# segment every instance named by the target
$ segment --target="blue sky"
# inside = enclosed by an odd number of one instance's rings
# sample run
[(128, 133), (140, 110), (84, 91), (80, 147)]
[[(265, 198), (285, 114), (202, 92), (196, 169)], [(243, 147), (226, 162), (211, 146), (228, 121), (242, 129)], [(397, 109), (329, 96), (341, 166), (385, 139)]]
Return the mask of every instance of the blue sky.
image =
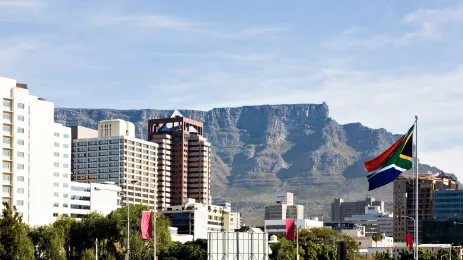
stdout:
[(413, 122), (415, 113), (420, 116), (419, 141), (421, 160), (463, 177), (463, 166), (458, 162), (463, 156), (463, 13), (463, 2), (448, 0), (373, 1), (365, 0), (335, 1), (119, 1), (86, 1), (0, 0), (0, 75), (28, 83), (33, 93), (51, 100), (61, 107), (116, 108), (120, 109), (151, 108), (163, 109), (186, 108), (207, 110), (214, 107), (290, 103), (329, 103), (331, 116), (341, 123), (360, 122), (373, 128), (385, 128), (396, 133), (405, 132)]

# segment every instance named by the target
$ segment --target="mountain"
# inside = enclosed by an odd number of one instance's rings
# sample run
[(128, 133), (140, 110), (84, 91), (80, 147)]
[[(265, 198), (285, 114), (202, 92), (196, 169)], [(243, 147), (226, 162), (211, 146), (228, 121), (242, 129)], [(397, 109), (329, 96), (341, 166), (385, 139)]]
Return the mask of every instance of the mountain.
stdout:
[[(215, 108), (209, 111), (179, 110), (184, 116), (203, 122), (205, 135), (213, 145), (212, 168), (213, 166), (212, 193), (213, 198), (230, 201), (234, 209), (243, 212), (243, 223), (257, 225), (262, 224), (264, 206), (273, 203), (276, 191), (283, 190), (295, 193), (296, 202), (306, 205), (306, 216), (317, 216), (325, 219), (329, 218), (330, 208), (329, 204), (336, 197), (341, 197), (347, 200), (363, 199), (368, 195), (391, 202), (392, 198), (392, 185), (387, 185), (373, 192), (369, 192), (363, 162), (379, 154), (400, 137), (382, 129), (371, 129), (359, 123), (341, 125), (329, 116), (329, 107), (325, 103), (319, 104), (270, 105), (229, 108)], [(55, 120), (68, 126), (79, 125), (96, 128), (99, 121), (106, 119), (122, 119), (135, 123), (138, 138), (147, 139), (147, 119), (169, 117), (173, 111), (148, 109), (132, 110), (55, 108)], [(420, 165), (420, 172), (440, 172), (437, 168), (426, 165)]]

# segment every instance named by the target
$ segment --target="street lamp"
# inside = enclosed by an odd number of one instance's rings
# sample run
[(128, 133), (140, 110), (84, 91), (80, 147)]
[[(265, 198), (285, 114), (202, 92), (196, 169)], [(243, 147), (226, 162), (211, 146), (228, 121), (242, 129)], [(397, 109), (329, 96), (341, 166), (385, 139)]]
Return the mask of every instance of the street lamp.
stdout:
[[(415, 244), (414, 257), (417, 260), (418, 260), (418, 240), (416, 240)], [(413, 220), (414, 228), (416, 224), (416, 223), (415, 219), (413, 217), (407, 216), (395, 216), (399, 218), (401, 217), (402, 218), (407, 218)]]
[[(129, 202), (128, 195), (128, 186), (127, 184), (126, 187), (126, 197), (127, 215), (127, 259), (129, 260), (130, 258), (130, 220), (129, 213), (130, 215), (129, 205), (128, 200)], [(132, 180), (129, 182), (133, 185), (139, 182), (136, 180)], [(127, 183), (128, 185), (129, 180), (127, 178)]]
[[(126, 197), (127, 215), (127, 255), (127, 259), (130, 259), (130, 213), (128, 200), (128, 185), (126, 185)], [(95, 187), (94, 189), (97, 191), (104, 190), (109, 191), (113, 191), (118, 193), (122, 195), (124, 193), (114, 190), (108, 189), (104, 189)], [(133, 185), (139, 182), (136, 180), (130, 180), (130, 183)], [(129, 180), (127, 179), (126, 183), (128, 184)]]

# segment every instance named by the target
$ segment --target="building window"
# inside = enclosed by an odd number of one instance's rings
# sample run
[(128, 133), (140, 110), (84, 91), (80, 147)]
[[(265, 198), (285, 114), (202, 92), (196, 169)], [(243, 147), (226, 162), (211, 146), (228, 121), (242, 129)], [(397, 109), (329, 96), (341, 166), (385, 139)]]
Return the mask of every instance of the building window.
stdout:
[(59, 172), (55, 172), (53, 173), (54, 177), (59, 177)]
[(11, 135), (11, 126), (4, 125), (3, 128), (3, 132), (9, 135)]
[(17, 156), (23, 158), (24, 156), (24, 152), (17, 152)]
[(63, 183), (63, 188), (68, 188), (68, 183)]
[(3, 107), (9, 110), (11, 110), (11, 101), (5, 100), (3, 100)]
[(17, 142), (18, 145), (24, 145), (24, 140), (18, 139)]
[(2, 192), (5, 193), (10, 193), (10, 187), (2, 186)]
[(55, 187), (59, 187), (59, 183), (58, 182), (54, 182), (53, 185)]
[(19, 206), (23, 206), (24, 205), (24, 201), (22, 200), (17, 200), (16, 205)]
[(17, 118), (18, 121), (24, 121), (25, 120), (24, 116), (20, 115), (18, 115)]
[(53, 204), (54, 207), (59, 207), (59, 203), (56, 202), (54, 203)]
[(70, 196), (66, 193), (64, 193), (63, 196), (63, 198), (68, 198)]
[(53, 213), (53, 217), (58, 217), (58, 213)]
[(54, 147), (59, 147), (59, 145), (60, 147), (59, 142), (54, 142)]
[(54, 157), (59, 157), (60, 156), (59, 152), (54, 152)]
[(3, 149), (2, 154), (3, 152), (3, 156), (8, 157), (10, 157), (10, 151), (5, 149)]
[(71, 209), (77, 209), (90, 210), (90, 206), (88, 205), (79, 205), (71, 204)]
[(63, 148), (69, 148), (69, 144), (63, 144)]
[(10, 175), (4, 174), (2, 174), (2, 180), (6, 181), (10, 181)]
[(63, 164), (63, 168), (69, 168), (69, 165), (67, 164)]
[(17, 193), (22, 194), (24, 194), (24, 189), (22, 188), (17, 188)]
[(24, 182), (24, 176), (17, 176), (17, 181), (22, 182)]
[(69, 154), (65, 154), (67, 153), (63, 154), (63, 158), (69, 158)]
[(69, 175), (66, 173), (64, 173), (63, 176), (63, 178), (68, 178)]
[(17, 130), (18, 133), (24, 133), (25, 131), (23, 127), (18, 127)]
[(63, 134), (63, 138), (69, 138), (69, 134)]
[(90, 192), (91, 191), (90, 187), (85, 187), (73, 186), (72, 185), (71, 190), (76, 191), (86, 192)]
[(58, 162), (54, 162), (54, 167), (59, 167), (59, 163)]
[(2, 162), (2, 168), (5, 169), (10, 170), (11, 164), (8, 162)]
[(3, 144), (5, 144), (10, 145), (11, 143), (11, 138), (9, 137), (3, 137)]
[(3, 119), (9, 121), (11, 121), (11, 114), (7, 113), (3, 113)]
[(68, 204), (67, 203), (63, 203), (63, 208), (68, 208)]
[(54, 197), (59, 197), (59, 193), (57, 192), (55, 192), (53, 193)]
[(57, 137), (61, 136), (60, 135), (60, 133), (58, 132), (54, 132), (54, 136)]
[(17, 106), (19, 109), (24, 109), (25, 108), (25, 104), (23, 103), (18, 103)]
[(24, 164), (17, 164), (17, 169), (21, 170), (24, 169)]

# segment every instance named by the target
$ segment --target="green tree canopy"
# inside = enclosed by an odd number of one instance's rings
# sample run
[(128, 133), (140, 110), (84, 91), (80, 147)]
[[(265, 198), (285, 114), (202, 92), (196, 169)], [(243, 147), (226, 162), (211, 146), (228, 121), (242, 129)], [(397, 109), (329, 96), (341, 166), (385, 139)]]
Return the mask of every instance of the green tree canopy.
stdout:
[(29, 227), (22, 222), (22, 218), (17, 212), (15, 207), (11, 207), (6, 203), (2, 203), (4, 207), (2, 211), (3, 216), (0, 219), (0, 259), (20, 259), (25, 260), (34, 259), (34, 247), (32, 242), (28, 235)]

